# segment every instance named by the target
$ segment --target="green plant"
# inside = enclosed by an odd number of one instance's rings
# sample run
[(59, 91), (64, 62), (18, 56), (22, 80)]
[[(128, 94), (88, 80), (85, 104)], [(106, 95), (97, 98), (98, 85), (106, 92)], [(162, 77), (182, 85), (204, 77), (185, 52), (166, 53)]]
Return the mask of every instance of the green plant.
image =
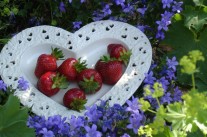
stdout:
[(35, 134), (34, 129), (28, 128), (26, 125), (26, 124), (28, 117), (28, 109), (24, 107), (20, 108), (20, 103), (18, 98), (12, 95), (10, 95), (7, 102), (2, 107), (0, 104), (0, 137), (14, 137), (15, 134), (15, 137), (35, 137)]
[[(161, 43), (162, 46), (169, 45), (172, 49), (172, 51), (171, 51), (166, 55), (171, 56), (176, 56), (178, 60), (182, 57), (183, 54), (187, 54), (189, 51), (197, 49), (203, 52), (204, 53), (204, 57), (207, 58), (207, 27), (207, 6), (203, 4), (207, 4), (205, 1), (199, 0), (194, 0), (190, 2), (186, 1), (184, 9), (180, 14), (177, 14), (173, 17), (171, 26), (169, 27), (169, 31), (167, 31), (166, 36), (166, 37)], [(199, 90), (200, 91), (201, 91), (207, 88), (207, 78), (206, 67), (207, 61), (206, 59), (204, 63), (198, 63), (200, 73), (195, 74), (195, 80), (197, 81), (196, 85)], [(191, 85), (190, 81), (189, 80), (190, 76), (184, 74), (179, 71), (178, 72), (178, 81), (182, 84), (187, 84)], [(181, 69), (180, 67), (177, 69)]]

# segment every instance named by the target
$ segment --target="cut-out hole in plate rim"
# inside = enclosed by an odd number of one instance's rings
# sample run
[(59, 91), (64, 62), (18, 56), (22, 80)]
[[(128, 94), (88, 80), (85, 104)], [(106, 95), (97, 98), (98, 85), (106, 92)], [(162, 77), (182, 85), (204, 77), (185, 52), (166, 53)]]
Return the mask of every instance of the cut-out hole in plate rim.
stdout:
[[(42, 54), (50, 54), (52, 46), (53, 48), (57, 47), (64, 51), (65, 58), (73, 57), (77, 59), (80, 57), (85, 60), (90, 68), (94, 68), (95, 64), (102, 55), (107, 54), (107, 48), (108, 44), (115, 43), (124, 45), (128, 49), (132, 51), (129, 63), (127, 67), (125, 67), (123, 75), (115, 85), (108, 85), (104, 84), (100, 91), (91, 95), (87, 95), (88, 100), (86, 106), (90, 106), (95, 103), (98, 104), (100, 99), (102, 100), (106, 100), (110, 98), (109, 103), (111, 106), (115, 103), (124, 104), (126, 100), (131, 97), (140, 85), (144, 78), (144, 73), (147, 73), (151, 63), (152, 55), (152, 51), (150, 43), (146, 36), (137, 28), (125, 23), (114, 21), (99, 21), (94, 23), (90, 23), (74, 33), (68, 32), (60, 28), (49, 26), (38, 26), (24, 30), (13, 37), (3, 48), (0, 55), (0, 73), (2, 78), (6, 84), (11, 85), (16, 88), (19, 81), (15, 79), (22, 76), (29, 81), (30, 88), (26, 91), (16, 90), (15, 95), (19, 97), (22, 104), (32, 108), (32, 111), (37, 114), (46, 116), (59, 115), (70, 117), (72, 115), (84, 115), (85, 109), (80, 112), (70, 110), (63, 106), (62, 99), (65, 92), (69, 89), (74, 87), (78, 87), (75, 82), (71, 82), (68, 89), (62, 90), (52, 97), (48, 97), (43, 94), (37, 89), (36, 84), (38, 79), (34, 76), (34, 70), (38, 56)], [(63, 61), (58, 61), (59, 66)], [(140, 51), (140, 48), (142, 48), (145, 52)], [(28, 40), (28, 33), (31, 40)], [(20, 40), (22, 44), (19, 44)]]

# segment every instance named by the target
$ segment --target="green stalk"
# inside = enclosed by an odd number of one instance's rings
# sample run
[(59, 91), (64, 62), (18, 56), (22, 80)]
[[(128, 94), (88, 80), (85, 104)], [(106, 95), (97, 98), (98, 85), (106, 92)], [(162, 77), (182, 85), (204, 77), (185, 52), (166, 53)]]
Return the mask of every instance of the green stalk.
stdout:
[(192, 75), (192, 80), (193, 90), (195, 90), (195, 81), (194, 72)]
[(148, 111), (153, 113), (156, 114), (157, 112), (153, 110), (149, 109), (147, 109)]
[(157, 102), (160, 108), (161, 105), (158, 98), (156, 97)]

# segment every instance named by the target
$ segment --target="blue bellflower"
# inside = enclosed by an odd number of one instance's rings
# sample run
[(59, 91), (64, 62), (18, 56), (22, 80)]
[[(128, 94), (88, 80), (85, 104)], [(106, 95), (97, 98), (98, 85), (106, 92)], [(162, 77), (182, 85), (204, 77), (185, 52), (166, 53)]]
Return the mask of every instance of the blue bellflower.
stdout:
[(118, 5), (124, 5), (125, 0), (114, 0), (117, 6)]
[(73, 22), (73, 28), (75, 29), (79, 29), (82, 24), (82, 22), (80, 21), (75, 21), (77, 22)]
[(1, 81), (0, 79), (0, 90), (6, 91), (7, 87), (7, 86), (2, 79)]
[(168, 8), (170, 8), (173, 1), (174, 0), (162, 0), (163, 8), (163, 9)]
[(59, 6), (59, 10), (62, 12), (66, 12), (65, 5), (63, 2), (60, 2)]
[(88, 126), (86, 126), (84, 127), (87, 133), (86, 132), (86, 137), (101, 137), (102, 136), (101, 132), (97, 131), (97, 127), (94, 123), (91, 128)]
[(132, 112), (136, 114), (139, 114), (139, 107), (140, 109), (138, 102), (138, 98), (136, 98), (132, 97), (132, 101), (128, 100), (126, 102), (128, 106), (126, 109), (126, 111), (128, 111)]
[(179, 13), (182, 11), (182, 7), (181, 7), (183, 3), (184, 2), (177, 2), (175, 1), (173, 2), (172, 11)]
[(50, 130), (47, 130), (47, 128), (43, 128), (40, 132), (42, 135), (42, 137), (54, 137), (54, 133)]
[(18, 81), (18, 89), (25, 91), (26, 90), (29, 88), (29, 82), (27, 81), (22, 77), (20, 77)]
[(127, 125), (128, 130), (129, 129), (133, 129), (133, 131), (136, 135), (138, 133), (138, 129), (141, 125), (141, 122), (143, 119), (142, 115), (138, 114), (132, 114), (129, 120), (130, 122), (131, 123)]
[(107, 4), (106, 4), (102, 11), (104, 15), (104, 17), (109, 16), (107, 15), (111, 15), (112, 12), (109, 5)]

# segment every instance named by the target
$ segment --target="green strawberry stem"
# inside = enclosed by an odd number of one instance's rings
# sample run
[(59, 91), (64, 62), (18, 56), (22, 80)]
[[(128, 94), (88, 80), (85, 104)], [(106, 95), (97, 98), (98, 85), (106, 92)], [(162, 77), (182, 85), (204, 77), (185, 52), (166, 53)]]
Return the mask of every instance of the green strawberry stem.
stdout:
[(61, 75), (58, 73), (57, 72), (56, 77), (55, 75), (52, 79), (53, 82), (52, 89), (56, 88), (65, 89), (68, 87), (69, 83), (67, 80), (67, 78), (65, 76)]
[(101, 60), (101, 62), (106, 62), (106, 63), (111, 61), (118, 60), (116, 58), (112, 58), (108, 55), (104, 55), (100, 58)]
[(87, 94), (91, 94), (96, 92), (96, 91), (100, 86), (98, 82), (94, 81), (94, 76), (93, 76), (89, 79), (84, 78), (84, 80), (79, 82), (79, 84), (85, 92)]
[(127, 66), (128, 63), (131, 55), (131, 53), (132, 55), (131, 50), (127, 51), (124, 50), (123, 52), (120, 52), (120, 58), (117, 60), (122, 61), (123, 61), (126, 66)]
[(58, 60), (62, 60), (64, 57), (62, 50), (58, 49), (60, 48), (55, 48), (53, 49), (52, 47), (52, 53), (50, 54)]
[(84, 103), (85, 105), (87, 101), (88, 100), (84, 99), (75, 98), (71, 104), (69, 106), (70, 108), (79, 112), (81, 111), (79, 110), (83, 110), (85, 108), (84, 105)]
[(88, 67), (85, 66), (87, 66), (86, 61), (86, 60), (81, 61), (81, 58), (79, 58), (77, 64), (76, 62), (74, 66), (75, 68), (78, 73), (79, 73)]

